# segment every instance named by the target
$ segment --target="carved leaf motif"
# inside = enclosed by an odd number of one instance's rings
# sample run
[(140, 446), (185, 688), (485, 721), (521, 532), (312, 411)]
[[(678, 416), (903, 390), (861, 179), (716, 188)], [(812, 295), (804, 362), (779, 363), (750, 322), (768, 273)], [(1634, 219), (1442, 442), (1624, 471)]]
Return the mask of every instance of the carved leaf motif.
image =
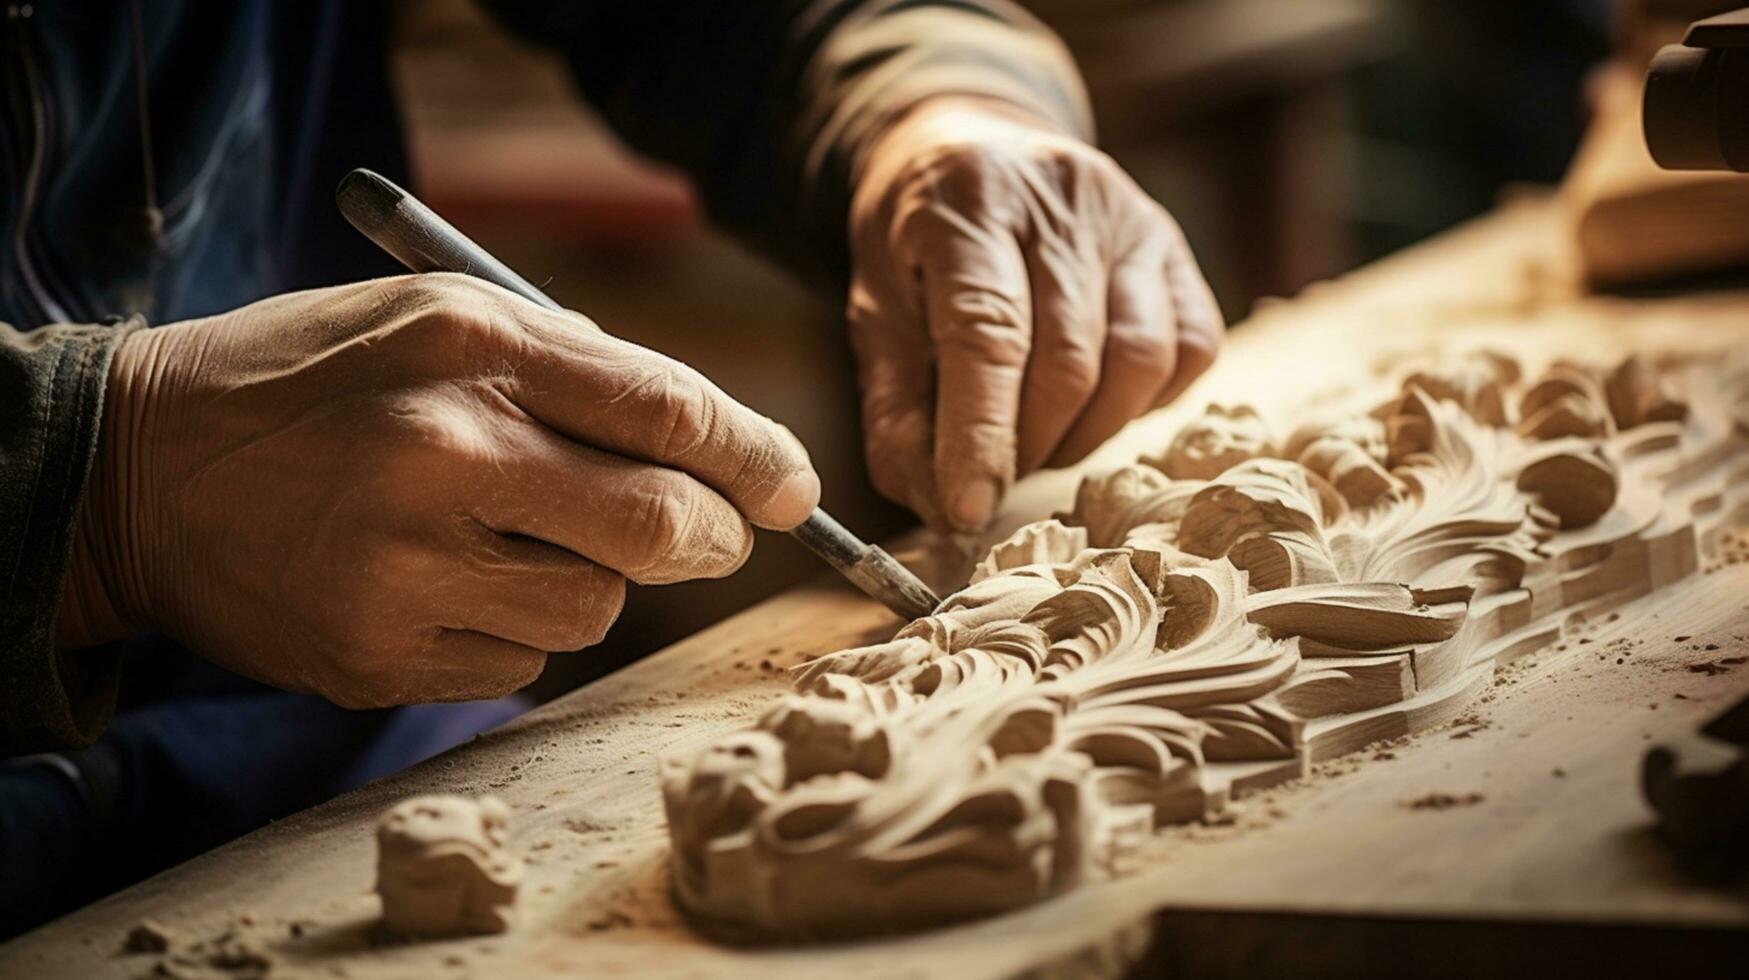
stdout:
[(1343, 415), (1316, 419), (1302, 424), (1285, 443), (1282, 456), (1286, 458), (1297, 459), (1315, 442), (1330, 438), (1351, 444), (1359, 448), (1381, 466), (1387, 462), (1389, 451), (1386, 427), (1381, 420), (1365, 415)]
[(1179, 546), (1188, 553), (1205, 558), (1227, 558), (1250, 574), (1252, 588), (1263, 589), (1337, 580), (1336, 564), (1324, 535), (1327, 512), (1334, 508), (1339, 515), (1343, 506), (1333, 490), (1299, 464), (1283, 460), (1257, 459), (1236, 466), (1209, 483), (1193, 497), (1180, 522)]
[(1463, 356), (1450, 366), (1416, 372), (1409, 377), (1404, 386), (1405, 394), (1418, 391), (1433, 399), (1453, 402), (1478, 423), (1493, 427), (1504, 426), (1507, 422), (1505, 393), (1508, 386), (1517, 381), (1521, 373), (1517, 362), (1509, 356), (1489, 351), (1479, 351)]
[(1602, 386), (1588, 373), (1572, 365), (1555, 365), (1538, 382), (1526, 391), (1520, 402), (1518, 432), (1532, 439), (1552, 439), (1564, 437), (1606, 437), (1614, 431), (1614, 423)]
[(1085, 527), (1068, 527), (1056, 519), (1031, 523), (1019, 529), (1005, 541), (995, 546), (972, 573), (971, 582), (975, 583), (1000, 572), (1035, 564), (1062, 564), (1072, 560), (1088, 547), (1088, 533)]
[(1150, 524), (1166, 524), (1174, 527), (1191, 497), (1202, 485), (1200, 481), (1173, 481), (1151, 466), (1133, 464), (1084, 480), (1078, 490), (1074, 509), (1068, 517), (1067, 523), (1085, 528), (1091, 547), (1115, 547), (1121, 545), (1132, 530)]
[(1400, 651), (1416, 645), (1438, 643), (1452, 638), (1463, 624), (1470, 590), (1460, 588), (1437, 596), (1389, 582), (1358, 584), (1302, 586), (1254, 594), (1245, 603), (1246, 618), (1276, 637), (1300, 636), (1302, 652), (1309, 656), (1348, 656), (1371, 653)]
[(1663, 382), (1644, 358), (1636, 355), (1625, 360), (1610, 374), (1604, 385), (1610, 410), (1616, 425), (1623, 430), (1653, 422), (1673, 422), (1683, 420), (1687, 414), (1687, 405), (1670, 397)]
[(1211, 480), (1240, 463), (1273, 454), (1269, 432), (1260, 416), (1249, 406), (1227, 407), (1210, 403), (1202, 417), (1185, 426), (1177, 435), (1164, 453), (1158, 456), (1143, 455), (1142, 462), (1177, 480)]
[(1303, 467), (1327, 481), (1351, 507), (1362, 509), (1400, 497), (1406, 491), (1403, 483), (1384, 469), (1383, 465), (1358, 444), (1345, 439), (1334, 437), (1322, 437), (1310, 443), (1296, 458)]

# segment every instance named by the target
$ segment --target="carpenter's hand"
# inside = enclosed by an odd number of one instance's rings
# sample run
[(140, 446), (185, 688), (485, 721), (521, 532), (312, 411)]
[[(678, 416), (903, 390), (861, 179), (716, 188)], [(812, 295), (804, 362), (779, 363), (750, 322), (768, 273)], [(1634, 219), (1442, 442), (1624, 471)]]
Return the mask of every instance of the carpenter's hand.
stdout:
[(914, 109), (880, 136), (862, 160), (850, 221), (854, 269), (848, 315), (860, 369), (868, 460), (878, 490), (933, 522), (970, 530), (984, 526), (1013, 479), (1043, 465), (1065, 465), (1084, 456), (1133, 418), (1173, 398), (1212, 362), (1224, 332), (1222, 317), (1176, 223), (1107, 156), (1074, 137), (994, 103), (944, 97)]
[(726, 575), (742, 565), (753, 542), (749, 524), (785, 529), (802, 521), (818, 501), (819, 483), (801, 446), (785, 429), (735, 401), (686, 365), (604, 333), (580, 315), (551, 313), (495, 287), (461, 276), (425, 274), (281, 296), (220, 316), (134, 333), (123, 343), (112, 371), (97, 465), (75, 552), (96, 568), (103, 593), (62, 602), (73, 626), (61, 630), (63, 642), (154, 626), (226, 666), (278, 686), (318, 692), (347, 707), (494, 696), (535, 678), (549, 652), (595, 644), (622, 609), (624, 582), (657, 583)]

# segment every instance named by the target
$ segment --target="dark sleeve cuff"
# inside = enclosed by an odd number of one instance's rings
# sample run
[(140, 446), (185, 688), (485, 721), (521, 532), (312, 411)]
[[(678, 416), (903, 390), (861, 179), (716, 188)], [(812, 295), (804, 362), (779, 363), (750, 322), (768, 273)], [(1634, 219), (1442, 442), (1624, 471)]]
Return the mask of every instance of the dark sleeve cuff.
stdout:
[(865, 4), (825, 38), (799, 83), (803, 110), (793, 129), (800, 144), (792, 152), (802, 161), (800, 214), (815, 254), (828, 257), (829, 267), (819, 270), (841, 287), (849, 264), (846, 227), (858, 162), (872, 140), (894, 120), (925, 100), (946, 95), (968, 96), (1003, 102), (1091, 142), (1094, 123), (1084, 84), (1066, 47), (1046, 26), (1006, 0), (967, 2)]
[(88, 745), (98, 736), (113, 710), (119, 674), (119, 654), (111, 649), (61, 653), (55, 648), (56, 617), (78, 517), (95, 453), (109, 368), (119, 341), (143, 324), (138, 319), (118, 326), (51, 326), (24, 335), (0, 323), (0, 639), (0, 755)]
[(1065, 128), (1091, 136), (1091, 117), (1082, 82), (1064, 45), (1041, 23), (1009, 0), (641, 0), (635, 3), (538, 3), (531, 0), (487, 0), (487, 5), (508, 26), (526, 38), (565, 52), (583, 93), (632, 147), (687, 171), (717, 224), (801, 274), (805, 281), (841, 292), (848, 273), (847, 217), (855, 161), (864, 142), (898, 115), (931, 96), (960, 94), (1002, 100)]

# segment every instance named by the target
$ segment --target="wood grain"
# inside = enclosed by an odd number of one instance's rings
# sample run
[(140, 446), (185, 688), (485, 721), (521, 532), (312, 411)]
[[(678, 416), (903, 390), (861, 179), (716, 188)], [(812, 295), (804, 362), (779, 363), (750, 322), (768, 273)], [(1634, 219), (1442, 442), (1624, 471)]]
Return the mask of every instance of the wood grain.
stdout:
[[(1749, 643), (1749, 567), (1729, 566), (1621, 610), (1615, 622), (1571, 623), (1560, 643), (1489, 679), (1476, 715), (1391, 748), (1323, 763), (1303, 784), (1262, 793), (1231, 826), (1192, 825), (1162, 834), (1129, 875), (1008, 916), (912, 936), (794, 949), (717, 945), (680, 920), (668, 897), (655, 759), (741, 727), (788, 685), (778, 671), (822, 653), (890, 636), (898, 620), (845, 587), (822, 581), (779, 596), (433, 761), (276, 824), (0, 947), (0, 976), (135, 976), (150, 969), (150, 959), (116, 954), (126, 930), (148, 916), (196, 936), (234, 929), (245, 912), (288, 969), (319, 976), (555, 976), (615, 971), (678, 976), (998, 976), (1037, 971), (1109, 975), (1140, 962), (1266, 973), (1305, 948), (1309, 973), (1367, 965), (1369, 953), (1430, 923), (1459, 923), (1532, 943), (1600, 924), (1638, 928), (1650, 956), (1685, 942), (1692, 951), (1749, 927), (1743, 895), (1684, 884), (1654, 840), (1636, 786), (1639, 753), (1650, 740), (1696, 727), (1749, 687), (1749, 667), (1689, 668), (1742, 654)], [(1082, 469), (1118, 464), (1159, 443), (1211, 400), (1252, 402), (1267, 411), (1351, 408), (1378, 374), (1428, 352), (1494, 346), (1534, 360), (1580, 352), (1592, 359), (1740, 343), (1749, 305), (1744, 292), (1637, 301), (1580, 298), (1550, 270), (1562, 226), (1556, 211), (1524, 203), (1260, 314), (1236, 334), (1220, 364), (1179, 405), (1133, 425)], [(428, 792), (495, 793), (514, 807), (513, 842), (529, 859), (518, 930), (502, 937), (391, 947), (372, 947), (374, 823), (398, 799)], [(1020, 486), (985, 542), (903, 542), (893, 550), (942, 588), (964, 580), (972, 556), (1022, 523), (1067, 506), (1080, 471), (1048, 474)], [(1433, 794), (1479, 800), (1442, 809), (1405, 805)], [(1207, 947), (1172, 940), (1210, 935)]]

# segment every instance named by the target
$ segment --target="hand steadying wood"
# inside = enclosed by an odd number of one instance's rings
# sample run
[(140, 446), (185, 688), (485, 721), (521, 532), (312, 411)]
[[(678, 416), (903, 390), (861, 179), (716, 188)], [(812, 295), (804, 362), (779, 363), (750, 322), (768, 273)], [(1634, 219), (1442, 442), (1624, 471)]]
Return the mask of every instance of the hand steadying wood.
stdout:
[(1114, 162), (1060, 123), (993, 101), (943, 98), (917, 108), (883, 133), (864, 159), (849, 221), (855, 268), (847, 312), (861, 376), (866, 450), (875, 487), (935, 525), (976, 531), (988, 523), (1013, 480), (1037, 469), (1077, 462), (1142, 413), (1172, 400), (1211, 365), (1225, 335), (1223, 318), (1176, 222)]

